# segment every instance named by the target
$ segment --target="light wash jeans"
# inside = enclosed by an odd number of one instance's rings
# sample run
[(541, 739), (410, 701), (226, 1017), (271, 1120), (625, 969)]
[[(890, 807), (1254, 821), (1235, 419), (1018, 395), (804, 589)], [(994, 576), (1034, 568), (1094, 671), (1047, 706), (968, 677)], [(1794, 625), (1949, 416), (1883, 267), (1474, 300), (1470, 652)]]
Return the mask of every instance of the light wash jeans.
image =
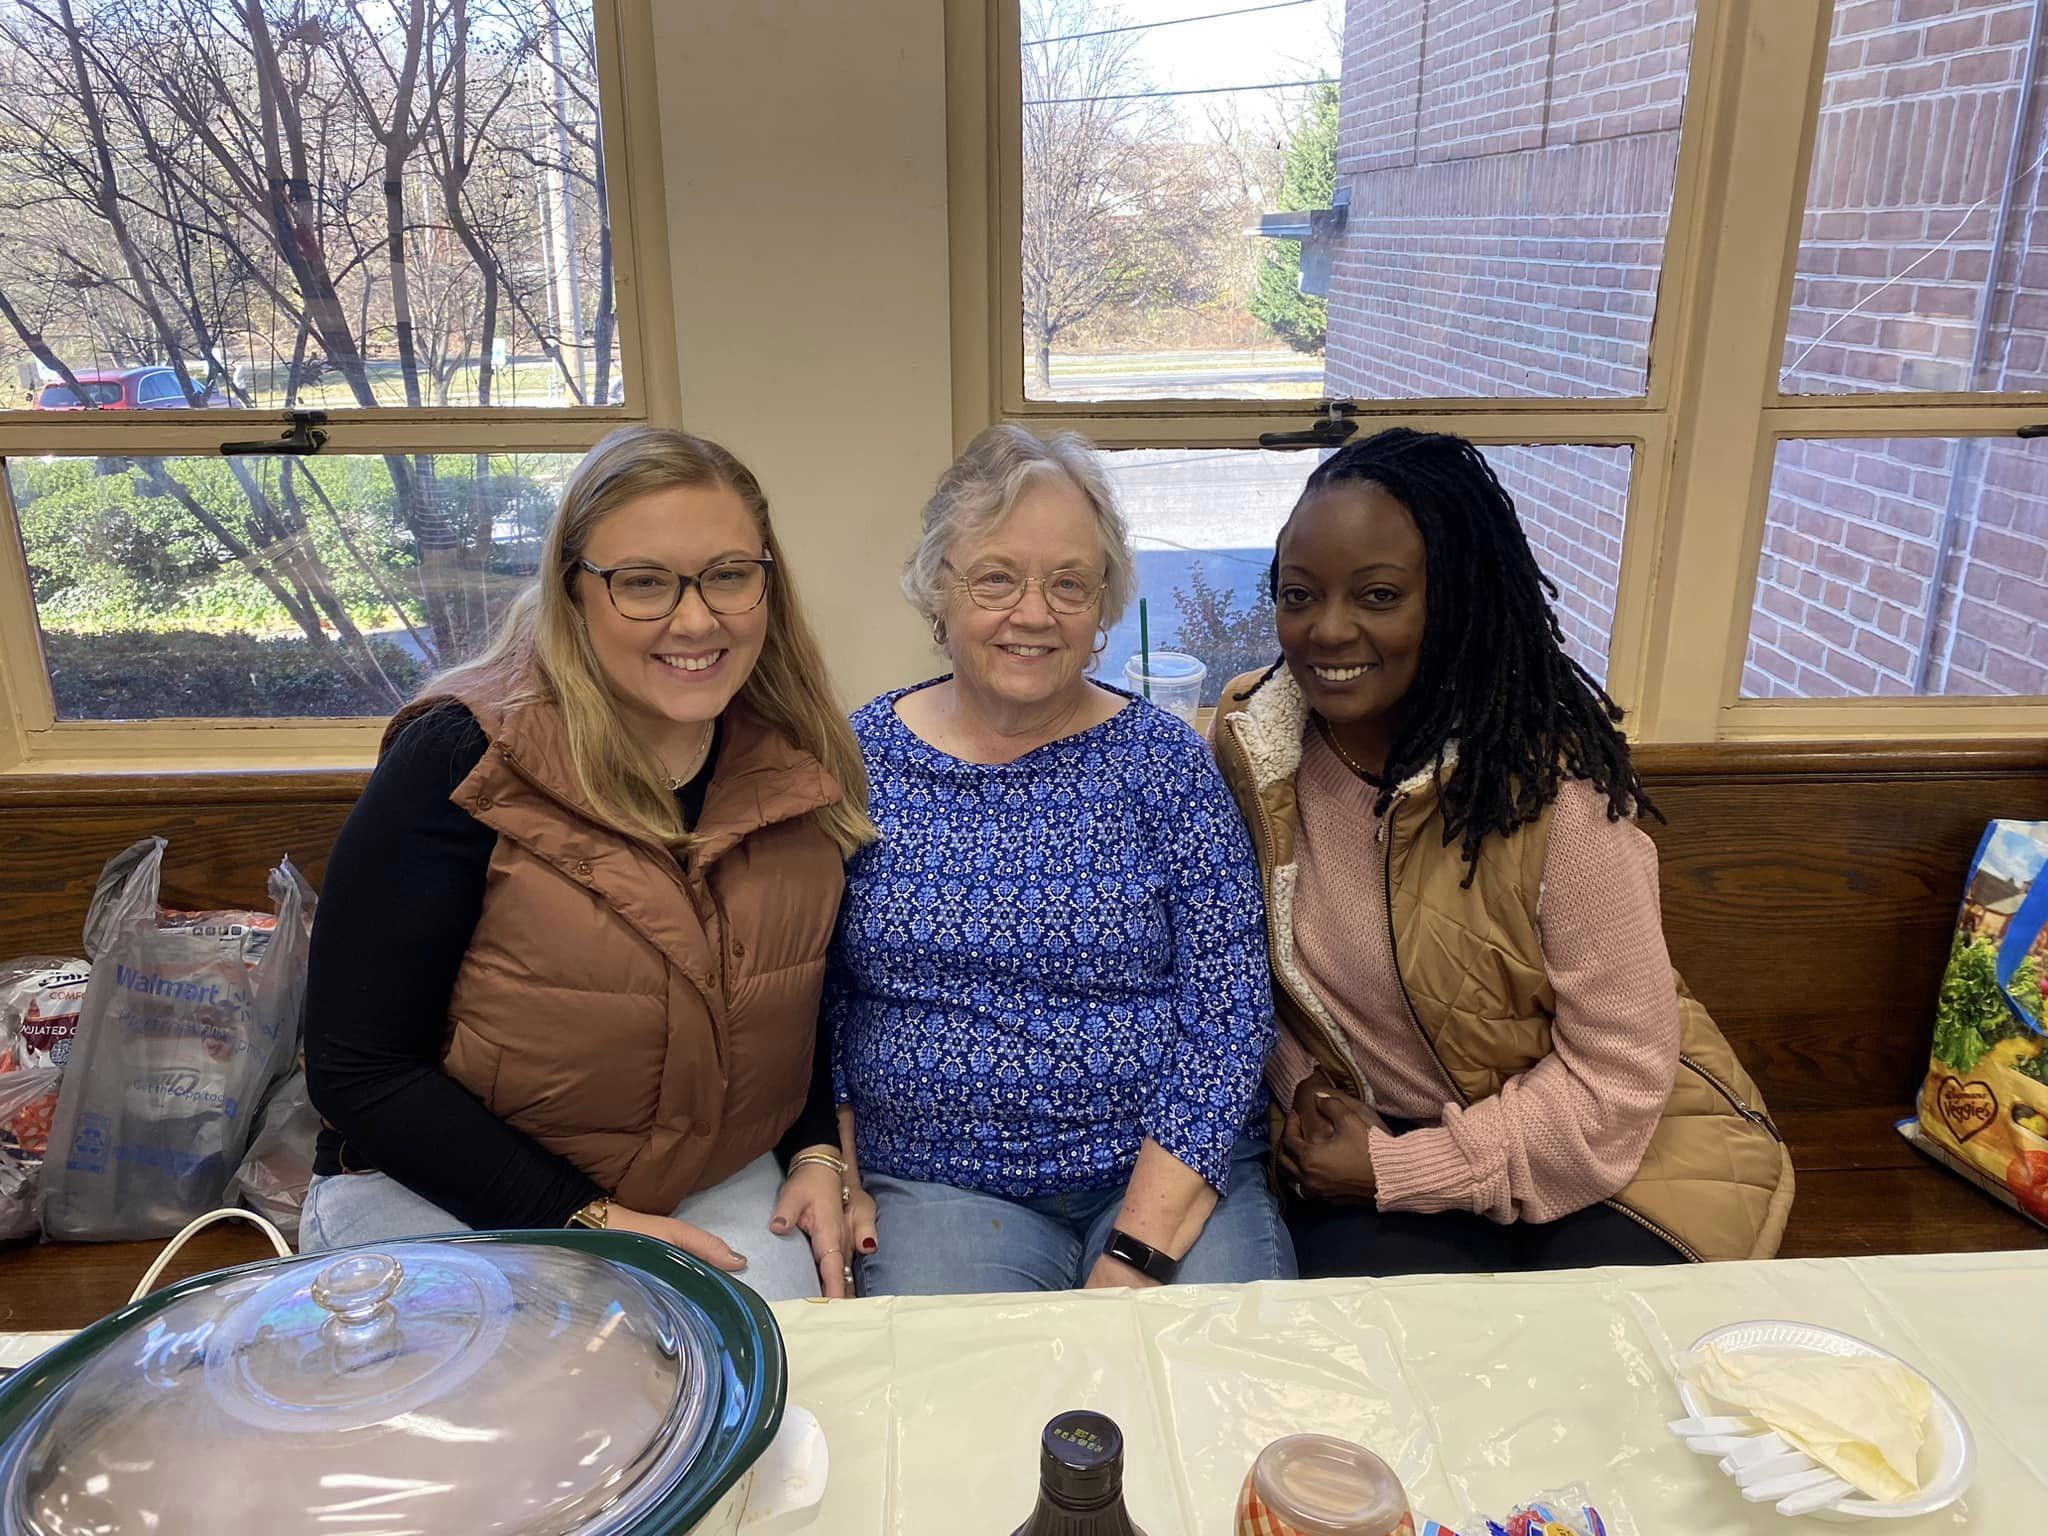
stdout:
[[(1019, 1200), (954, 1187), (863, 1172), (863, 1183), (877, 1203), (877, 1253), (856, 1259), (860, 1295), (919, 1294), (924, 1295), (1063, 1290), (1082, 1286), (1107, 1242), (1125, 1192), (1124, 1184), (1070, 1194)], [(1177, 1283), (1210, 1283), (1295, 1278), (1295, 1253), (1266, 1174), (1266, 1140), (1246, 1136), (1232, 1150), (1229, 1194), (1218, 1203), (1180, 1268)]]
[[(822, 1293), (808, 1239), (798, 1230), (778, 1237), (767, 1226), (783, 1177), (775, 1157), (764, 1154), (718, 1185), (688, 1197), (672, 1212), (675, 1218), (712, 1232), (749, 1261), (746, 1269), (733, 1276), (768, 1301), (815, 1298)], [(313, 1178), (301, 1214), (300, 1240), (303, 1253), (470, 1229), (443, 1210), (383, 1173), (370, 1172)]]

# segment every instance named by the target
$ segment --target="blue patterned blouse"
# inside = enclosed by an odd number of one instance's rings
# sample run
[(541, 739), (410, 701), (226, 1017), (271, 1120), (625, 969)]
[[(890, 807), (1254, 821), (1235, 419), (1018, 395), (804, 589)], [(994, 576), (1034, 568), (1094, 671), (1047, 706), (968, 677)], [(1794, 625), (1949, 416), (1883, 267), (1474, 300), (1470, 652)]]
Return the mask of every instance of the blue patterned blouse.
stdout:
[(827, 979), (837, 1097), (854, 1108), (862, 1169), (1022, 1198), (1109, 1187), (1127, 1179), (1146, 1135), (1223, 1191), (1233, 1142), (1265, 1103), (1261, 1072), (1275, 1034), (1260, 882), (1243, 822), (1204, 743), (1177, 717), (1135, 698), (1110, 720), (1001, 766), (970, 764), (922, 742), (893, 710), (906, 689), (879, 697), (852, 716), (872, 787), (871, 812), (882, 836), (852, 859)]

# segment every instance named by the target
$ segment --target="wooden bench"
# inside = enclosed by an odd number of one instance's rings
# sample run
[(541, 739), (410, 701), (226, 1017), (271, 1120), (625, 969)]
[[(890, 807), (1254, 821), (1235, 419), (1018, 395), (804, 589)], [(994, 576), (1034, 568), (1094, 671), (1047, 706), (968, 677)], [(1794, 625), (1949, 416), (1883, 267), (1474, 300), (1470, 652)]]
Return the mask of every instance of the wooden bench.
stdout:
[[(1783, 1252), (1789, 1257), (2048, 1246), (2048, 1234), (1919, 1157), (1894, 1132), (1925, 1069), (1932, 1008), (1968, 860), (1990, 818), (2048, 819), (2048, 743), (2023, 747), (1946, 744), (1647, 746), (1639, 766), (1669, 825), (1650, 824), (1662, 858), (1665, 924), (1674, 960), (1737, 1044), (1792, 1146), (1801, 1185)], [(96, 875), (105, 857), (152, 831), (168, 837), (165, 902), (188, 907), (261, 905), (265, 871), (285, 852), (318, 884), (332, 840), (363, 782), (361, 773), (0, 779), (0, 956), (73, 952)], [(122, 1302), (159, 1244), (24, 1245), (0, 1253), (0, 1329), (79, 1326)], [(202, 1235), (176, 1273), (214, 1267), (267, 1254), (255, 1233), (219, 1229)]]
[(1955, 744), (1645, 746), (1638, 764), (1669, 825), (1649, 824), (1660, 853), (1665, 926), (1672, 958), (1737, 1046), (1791, 1146), (1800, 1184), (1782, 1254), (1795, 1257), (2048, 1247), (2048, 1234), (1914, 1152), (1895, 1132), (1926, 1070), (1935, 1001), (1968, 865), (1988, 820), (2048, 820), (2048, 742), (2021, 747)]

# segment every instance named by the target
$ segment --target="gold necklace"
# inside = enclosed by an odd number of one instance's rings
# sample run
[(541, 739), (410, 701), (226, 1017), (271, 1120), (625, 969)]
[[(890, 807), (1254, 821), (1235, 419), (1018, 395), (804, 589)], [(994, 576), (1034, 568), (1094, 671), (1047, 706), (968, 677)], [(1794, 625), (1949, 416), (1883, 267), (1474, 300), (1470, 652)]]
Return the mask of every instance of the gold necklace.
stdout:
[(679, 792), (701, 772), (716, 734), (716, 722), (712, 721), (707, 728), (699, 745), (694, 752), (687, 771), (676, 774), (663, 774), (670, 792)]
[(1383, 777), (1370, 771), (1359, 764), (1346, 750), (1335, 735), (1333, 727), (1327, 719), (1318, 715), (1317, 720), (1324, 739), (1343, 764), (1359, 778), (1377, 787), (1384, 784)]

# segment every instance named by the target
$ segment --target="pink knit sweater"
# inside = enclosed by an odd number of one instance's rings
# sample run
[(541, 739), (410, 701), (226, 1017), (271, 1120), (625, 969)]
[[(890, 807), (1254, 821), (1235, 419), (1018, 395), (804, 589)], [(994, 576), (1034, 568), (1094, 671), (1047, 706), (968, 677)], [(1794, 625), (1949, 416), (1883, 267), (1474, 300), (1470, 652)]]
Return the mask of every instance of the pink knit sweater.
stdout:
[[(1396, 1137), (1376, 1130), (1370, 1140), (1380, 1210), (1469, 1210), (1499, 1221), (1549, 1221), (1615, 1194), (1633, 1180), (1671, 1089), (1679, 1059), (1679, 1022), (1673, 974), (1662, 934), (1655, 847), (1633, 823), (1608, 821), (1605, 798), (1583, 780), (1563, 785), (1554, 809), (1538, 912), (1539, 938), (1557, 1000), (1552, 1053), (1488, 1099), (1462, 1109), (1408, 1013), (1394, 967), (1373, 791), (1345, 767), (1311, 727), (1296, 782), (1301, 816), (1293, 932), (1300, 972), (1352, 1041), (1381, 1113), (1424, 1126)], [(1269, 1081), (1284, 1108), (1314, 1064), (1306, 1049), (1284, 1032), (1268, 1066)]]

